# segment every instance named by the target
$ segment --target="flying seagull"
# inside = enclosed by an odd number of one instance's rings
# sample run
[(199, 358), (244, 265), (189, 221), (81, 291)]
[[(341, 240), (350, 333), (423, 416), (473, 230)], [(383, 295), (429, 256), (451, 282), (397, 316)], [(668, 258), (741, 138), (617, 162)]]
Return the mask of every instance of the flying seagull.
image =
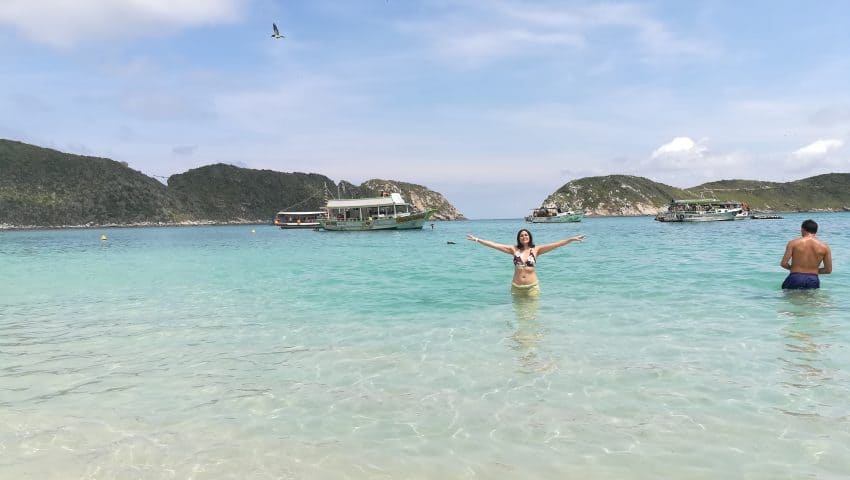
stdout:
[(285, 34), (281, 34), (278, 29), (278, 28), (274, 22), (273, 25), (273, 33), (270, 37), (277, 39), (281, 38), (285, 38)]

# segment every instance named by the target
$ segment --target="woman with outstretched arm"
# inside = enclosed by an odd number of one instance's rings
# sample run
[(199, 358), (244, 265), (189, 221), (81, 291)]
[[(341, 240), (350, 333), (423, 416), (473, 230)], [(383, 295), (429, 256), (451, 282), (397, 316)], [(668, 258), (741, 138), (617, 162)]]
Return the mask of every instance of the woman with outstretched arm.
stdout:
[(573, 242), (580, 242), (585, 239), (585, 235), (579, 235), (540, 246), (535, 246), (531, 232), (526, 229), (520, 229), (517, 234), (517, 241), (516, 245), (501, 244), (487, 240), (481, 239), (471, 234), (467, 234), (467, 239), (513, 256), (514, 273), (511, 285), (512, 294), (535, 296), (540, 294), (539, 282), (535, 270), (538, 257), (550, 251)]

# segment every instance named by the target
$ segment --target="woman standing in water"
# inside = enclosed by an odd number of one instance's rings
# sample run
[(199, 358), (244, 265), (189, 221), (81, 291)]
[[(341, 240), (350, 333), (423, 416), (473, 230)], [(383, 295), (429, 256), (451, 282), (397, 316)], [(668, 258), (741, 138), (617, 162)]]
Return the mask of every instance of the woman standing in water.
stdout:
[(467, 239), (513, 256), (514, 272), (511, 287), (512, 294), (518, 294), (532, 296), (538, 296), (540, 291), (538, 279), (535, 272), (535, 268), (538, 257), (550, 251), (576, 241), (583, 241), (586, 236), (582, 235), (560, 240), (546, 245), (535, 246), (531, 233), (526, 229), (520, 229), (517, 234), (517, 245), (507, 245), (481, 239), (470, 234), (467, 235)]

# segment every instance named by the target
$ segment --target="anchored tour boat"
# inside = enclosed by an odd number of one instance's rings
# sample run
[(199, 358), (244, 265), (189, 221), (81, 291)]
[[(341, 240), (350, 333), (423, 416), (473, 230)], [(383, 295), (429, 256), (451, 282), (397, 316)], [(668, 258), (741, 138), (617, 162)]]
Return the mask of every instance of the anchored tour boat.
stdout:
[(533, 209), (531, 215), (525, 217), (525, 221), (533, 223), (559, 223), (580, 222), (583, 217), (583, 213), (575, 212), (572, 210), (562, 211), (562, 209), (553, 205), (546, 205), (537, 209)]
[(276, 214), (274, 221), (274, 225), (278, 226), (282, 229), (307, 228), (318, 228), (320, 225), (319, 219), (327, 216), (325, 211), (281, 211)]
[(379, 197), (351, 199), (328, 200), (326, 208), (328, 216), (320, 219), (321, 228), (332, 231), (400, 230), (405, 229), (422, 229), (424, 224), (433, 214), (435, 210), (418, 211), (414, 206), (405, 202), (400, 193), (389, 193)]
[(730, 201), (721, 201), (713, 199), (702, 199), (672, 200), (665, 211), (659, 212), (654, 219), (662, 222), (692, 222), (723, 221), (749, 218), (749, 208), (740, 202)]

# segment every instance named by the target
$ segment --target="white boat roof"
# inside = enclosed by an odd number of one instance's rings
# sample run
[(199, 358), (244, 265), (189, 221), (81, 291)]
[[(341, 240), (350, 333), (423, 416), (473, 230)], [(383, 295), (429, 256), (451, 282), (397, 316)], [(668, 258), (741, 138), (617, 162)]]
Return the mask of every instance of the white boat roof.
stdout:
[(673, 200), (673, 203), (682, 204), (701, 204), (720, 203), (724, 203), (726, 202), (721, 202), (716, 199), (712, 198), (702, 198), (698, 199), (685, 199)]
[(276, 214), (279, 215), (323, 215), (326, 213), (323, 211), (280, 211)]
[(348, 208), (371, 207), (383, 206), (402, 205), (408, 204), (404, 201), (399, 193), (391, 193), (390, 196), (384, 197), (377, 197), (353, 199), (328, 200), (327, 208)]

